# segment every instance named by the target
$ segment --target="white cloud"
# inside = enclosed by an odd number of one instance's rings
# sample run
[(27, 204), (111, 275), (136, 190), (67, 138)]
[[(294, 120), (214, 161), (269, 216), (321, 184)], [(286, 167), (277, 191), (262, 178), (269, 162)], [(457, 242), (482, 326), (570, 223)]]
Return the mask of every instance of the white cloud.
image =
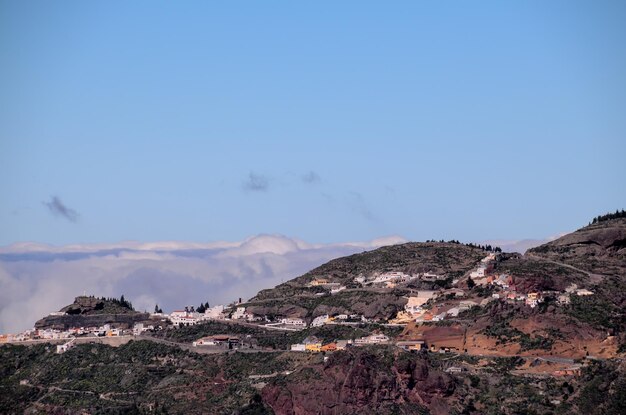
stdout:
[(279, 235), (260, 235), (238, 242), (190, 243), (186, 242), (124, 242), (117, 244), (74, 245), (58, 247), (41, 244), (23, 243), (0, 248), (0, 332), (16, 332), (32, 327), (36, 320), (71, 303), (74, 297), (83, 293), (109, 297), (123, 294), (140, 310), (152, 310), (157, 302), (165, 311), (206, 301), (212, 304), (226, 303), (242, 297), (246, 299), (256, 294), (260, 289), (269, 288), (295, 277), (334, 258), (385, 245), (406, 242), (404, 238), (393, 236), (372, 241), (334, 244), (313, 244)]

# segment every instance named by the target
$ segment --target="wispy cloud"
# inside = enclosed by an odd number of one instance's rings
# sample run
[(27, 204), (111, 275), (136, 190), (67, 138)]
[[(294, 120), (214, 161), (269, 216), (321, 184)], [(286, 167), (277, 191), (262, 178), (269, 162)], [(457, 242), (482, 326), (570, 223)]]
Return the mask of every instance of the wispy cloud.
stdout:
[(269, 190), (269, 179), (264, 175), (251, 172), (250, 171), (248, 178), (243, 182), (243, 189), (247, 191), (262, 192)]
[(43, 203), (51, 213), (55, 216), (63, 218), (69, 221), (74, 223), (78, 220), (79, 216), (78, 212), (64, 204), (61, 199), (57, 196), (52, 196), (49, 201), (44, 201)]
[(349, 192), (347, 202), (348, 205), (353, 211), (369, 221), (373, 222), (378, 221), (378, 219), (371, 210), (367, 202), (361, 193), (355, 192)]
[(314, 171), (309, 171), (301, 176), (302, 183), (303, 182), (307, 184), (313, 184), (321, 181), (321, 179), (319, 175)]

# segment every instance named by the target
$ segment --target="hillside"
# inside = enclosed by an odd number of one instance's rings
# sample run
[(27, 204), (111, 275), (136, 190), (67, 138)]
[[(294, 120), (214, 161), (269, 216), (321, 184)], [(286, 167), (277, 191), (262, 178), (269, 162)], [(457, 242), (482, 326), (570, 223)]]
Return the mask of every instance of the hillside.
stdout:
[[(624, 413), (626, 368), (618, 362), (594, 362), (584, 368), (579, 376), (558, 377), (534, 376), (531, 371), (541, 367), (551, 371), (560, 366), (514, 358), (479, 359), (467, 356), (451, 360), (449, 355), (405, 352), (392, 347), (356, 348), (328, 355), (297, 353), (236, 353), (207, 355), (187, 352), (174, 347), (147, 341), (134, 341), (117, 348), (96, 344), (83, 344), (59, 356), (45, 346), (0, 346), (0, 413), (111, 414), (222, 414), (226, 415), (355, 414), (515, 414), (519, 413), (613, 415)], [(523, 376), (514, 375), (519, 370), (530, 372)]]
[[(118, 348), (97, 344), (79, 344), (62, 354), (45, 344), (28, 347), (8, 345), (0, 347), (0, 413), (193, 413), (236, 414), (476, 414), (626, 414), (626, 273), (625, 247), (626, 219), (617, 216), (603, 219), (524, 254), (498, 253), (455, 243), (408, 243), (339, 258), (272, 289), (263, 290), (247, 303), (234, 305), (222, 318), (182, 327), (167, 326), (138, 336)], [(42, 327), (111, 322), (128, 326), (148, 316), (134, 311), (126, 301), (77, 296), (74, 303), (36, 323)], [(225, 336), (244, 340), (241, 349), (192, 347), (191, 343), (205, 336)], [(278, 320), (285, 317), (300, 317), (310, 325), (285, 329)], [(408, 312), (406, 306), (426, 291), (427, 297), (417, 311)], [(289, 351), (292, 345), (319, 342), (319, 350)], [(251, 319), (228, 318), (239, 307), (244, 307)], [(369, 335), (387, 337), (379, 343), (362, 343)], [(320, 315), (325, 322), (320, 325), (309, 324)], [(406, 343), (417, 344), (417, 348), (405, 350)], [(340, 340), (348, 346), (339, 349)]]
[(601, 216), (601, 220), (593, 223), (576, 231), (544, 245), (529, 250), (526, 257), (569, 268), (573, 283), (581, 278), (585, 280), (584, 285), (597, 294), (592, 298), (582, 304), (595, 309), (594, 313), (579, 313), (588, 319), (609, 320), (613, 323), (609, 324), (620, 333), (626, 332), (626, 316), (624, 312), (626, 308), (626, 219), (623, 212)]
[[(491, 301), (487, 306), (474, 308), (460, 315), (464, 320), (456, 328), (437, 323), (407, 326), (402, 337), (419, 337), (436, 344), (443, 342), (475, 354), (535, 354), (539, 352), (576, 358), (588, 355), (614, 357), (626, 352), (626, 252), (624, 244), (626, 236), (626, 218), (611, 218), (590, 225), (556, 240), (530, 250), (524, 255), (504, 253), (498, 256), (494, 264), (494, 275), (508, 275), (516, 293), (544, 293), (542, 302), (534, 309), (518, 302)], [(487, 301), (493, 292), (490, 286), (476, 286), (469, 291), (468, 296)], [(591, 295), (571, 295), (577, 289), (585, 290)], [(561, 303), (563, 296), (567, 301)]]
[(260, 291), (251, 301), (282, 297), (304, 292), (306, 284), (317, 278), (325, 278), (332, 282), (354, 286), (353, 279), (360, 275), (369, 276), (377, 272), (398, 271), (407, 273), (432, 272), (436, 274), (443, 274), (452, 278), (461, 276), (475, 265), (485, 256), (485, 252), (481, 249), (460, 244), (433, 242), (425, 243), (411, 242), (403, 244), (382, 247), (377, 249), (332, 260), (312, 270), (301, 276), (279, 285), (274, 288)]
[(626, 218), (618, 218), (616, 219), (608, 220), (589, 225), (549, 243), (531, 249), (526, 253), (530, 257), (536, 257), (569, 265), (596, 275), (618, 275), (626, 278)]
[(73, 327), (97, 327), (109, 324), (121, 328), (132, 328), (133, 324), (137, 322), (149, 320), (149, 314), (137, 312), (133, 309), (131, 304), (122, 299), (122, 300), (98, 298), (91, 296), (80, 296), (75, 298), (73, 303), (64, 307), (58, 312), (45, 317), (39, 320), (35, 324), (35, 328), (40, 329), (54, 329), (63, 330)]
[[(409, 243), (384, 247), (378, 249), (333, 260), (302, 275), (271, 289), (262, 290), (245, 305), (256, 314), (304, 318), (308, 319), (325, 314), (358, 314), (370, 319), (388, 319), (393, 317), (407, 304), (406, 296), (414, 289), (432, 290), (450, 286), (453, 279), (462, 277), (487, 255), (483, 249), (454, 243), (433, 243)], [(416, 281), (391, 288), (366, 288), (355, 282), (355, 278), (360, 276), (368, 278), (384, 272), (400, 272), (408, 274), (429, 273), (440, 275), (442, 279), (435, 281)], [(323, 288), (309, 285), (315, 279), (324, 279), (330, 283), (345, 286), (346, 290), (330, 296), (322, 295), (326, 292)]]

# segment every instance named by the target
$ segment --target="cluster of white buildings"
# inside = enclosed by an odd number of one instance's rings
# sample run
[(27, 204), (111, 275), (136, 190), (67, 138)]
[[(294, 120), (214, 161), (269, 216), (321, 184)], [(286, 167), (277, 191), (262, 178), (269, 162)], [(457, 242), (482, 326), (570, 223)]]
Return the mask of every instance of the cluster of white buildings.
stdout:
[(231, 308), (227, 308), (223, 305), (217, 305), (207, 309), (202, 314), (192, 309), (178, 310), (174, 311), (168, 315), (164, 314), (159, 315), (169, 320), (170, 320), (173, 325), (179, 327), (179, 326), (194, 325), (209, 320), (234, 320), (257, 321), (261, 319), (255, 316), (251, 313), (246, 311), (246, 308), (242, 306), (238, 306), (233, 309)]
[(571, 285), (562, 293), (549, 291), (545, 292), (535, 292), (523, 293), (517, 292), (514, 278), (508, 274), (505, 273), (496, 275), (488, 275), (484, 274), (476, 278), (472, 278), (476, 284), (481, 285), (490, 284), (499, 288), (501, 290), (491, 295), (493, 298), (514, 301), (522, 301), (531, 308), (535, 308), (539, 304), (543, 302), (545, 297), (555, 295), (559, 304), (565, 305), (570, 303), (570, 299), (571, 295), (585, 296), (594, 295), (592, 291), (585, 289), (579, 289), (575, 283)]
[(389, 271), (391, 272), (378, 273), (374, 273), (369, 277), (367, 277), (360, 275), (354, 278), (354, 282), (363, 286), (371, 285), (392, 288), (399, 284), (406, 283), (412, 280), (421, 280), (430, 282), (445, 279), (445, 276), (436, 274), (430, 271), (423, 273), (412, 274), (396, 271)]
[(48, 329), (30, 329), (17, 334), (0, 334), (0, 344), (5, 343), (22, 342), (36, 340), (55, 340), (70, 339), (77, 336), (96, 337), (111, 337), (120, 336), (124, 334), (131, 334), (130, 330), (126, 332), (121, 329), (113, 327), (109, 324), (98, 327), (87, 327), (71, 328), (66, 330)]

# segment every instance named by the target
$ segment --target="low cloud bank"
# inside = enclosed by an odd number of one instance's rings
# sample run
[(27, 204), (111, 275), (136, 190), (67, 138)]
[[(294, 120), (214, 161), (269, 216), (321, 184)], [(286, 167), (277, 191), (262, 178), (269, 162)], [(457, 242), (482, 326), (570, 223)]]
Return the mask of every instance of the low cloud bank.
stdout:
[(278, 235), (259, 235), (240, 242), (195, 243), (175, 242), (100, 244), (56, 247), (43, 244), (25, 243), (0, 248), (0, 332), (16, 332), (31, 328), (36, 320), (72, 302), (74, 297), (82, 294), (111, 297), (118, 297), (122, 294), (133, 302), (136, 309), (152, 311), (157, 302), (166, 312), (176, 308), (208, 302), (212, 304), (226, 303), (239, 298), (247, 299), (262, 289), (271, 287), (295, 277), (331, 259), (383, 246), (405, 242), (404, 238), (394, 236), (366, 242), (331, 244), (314, 244)]

